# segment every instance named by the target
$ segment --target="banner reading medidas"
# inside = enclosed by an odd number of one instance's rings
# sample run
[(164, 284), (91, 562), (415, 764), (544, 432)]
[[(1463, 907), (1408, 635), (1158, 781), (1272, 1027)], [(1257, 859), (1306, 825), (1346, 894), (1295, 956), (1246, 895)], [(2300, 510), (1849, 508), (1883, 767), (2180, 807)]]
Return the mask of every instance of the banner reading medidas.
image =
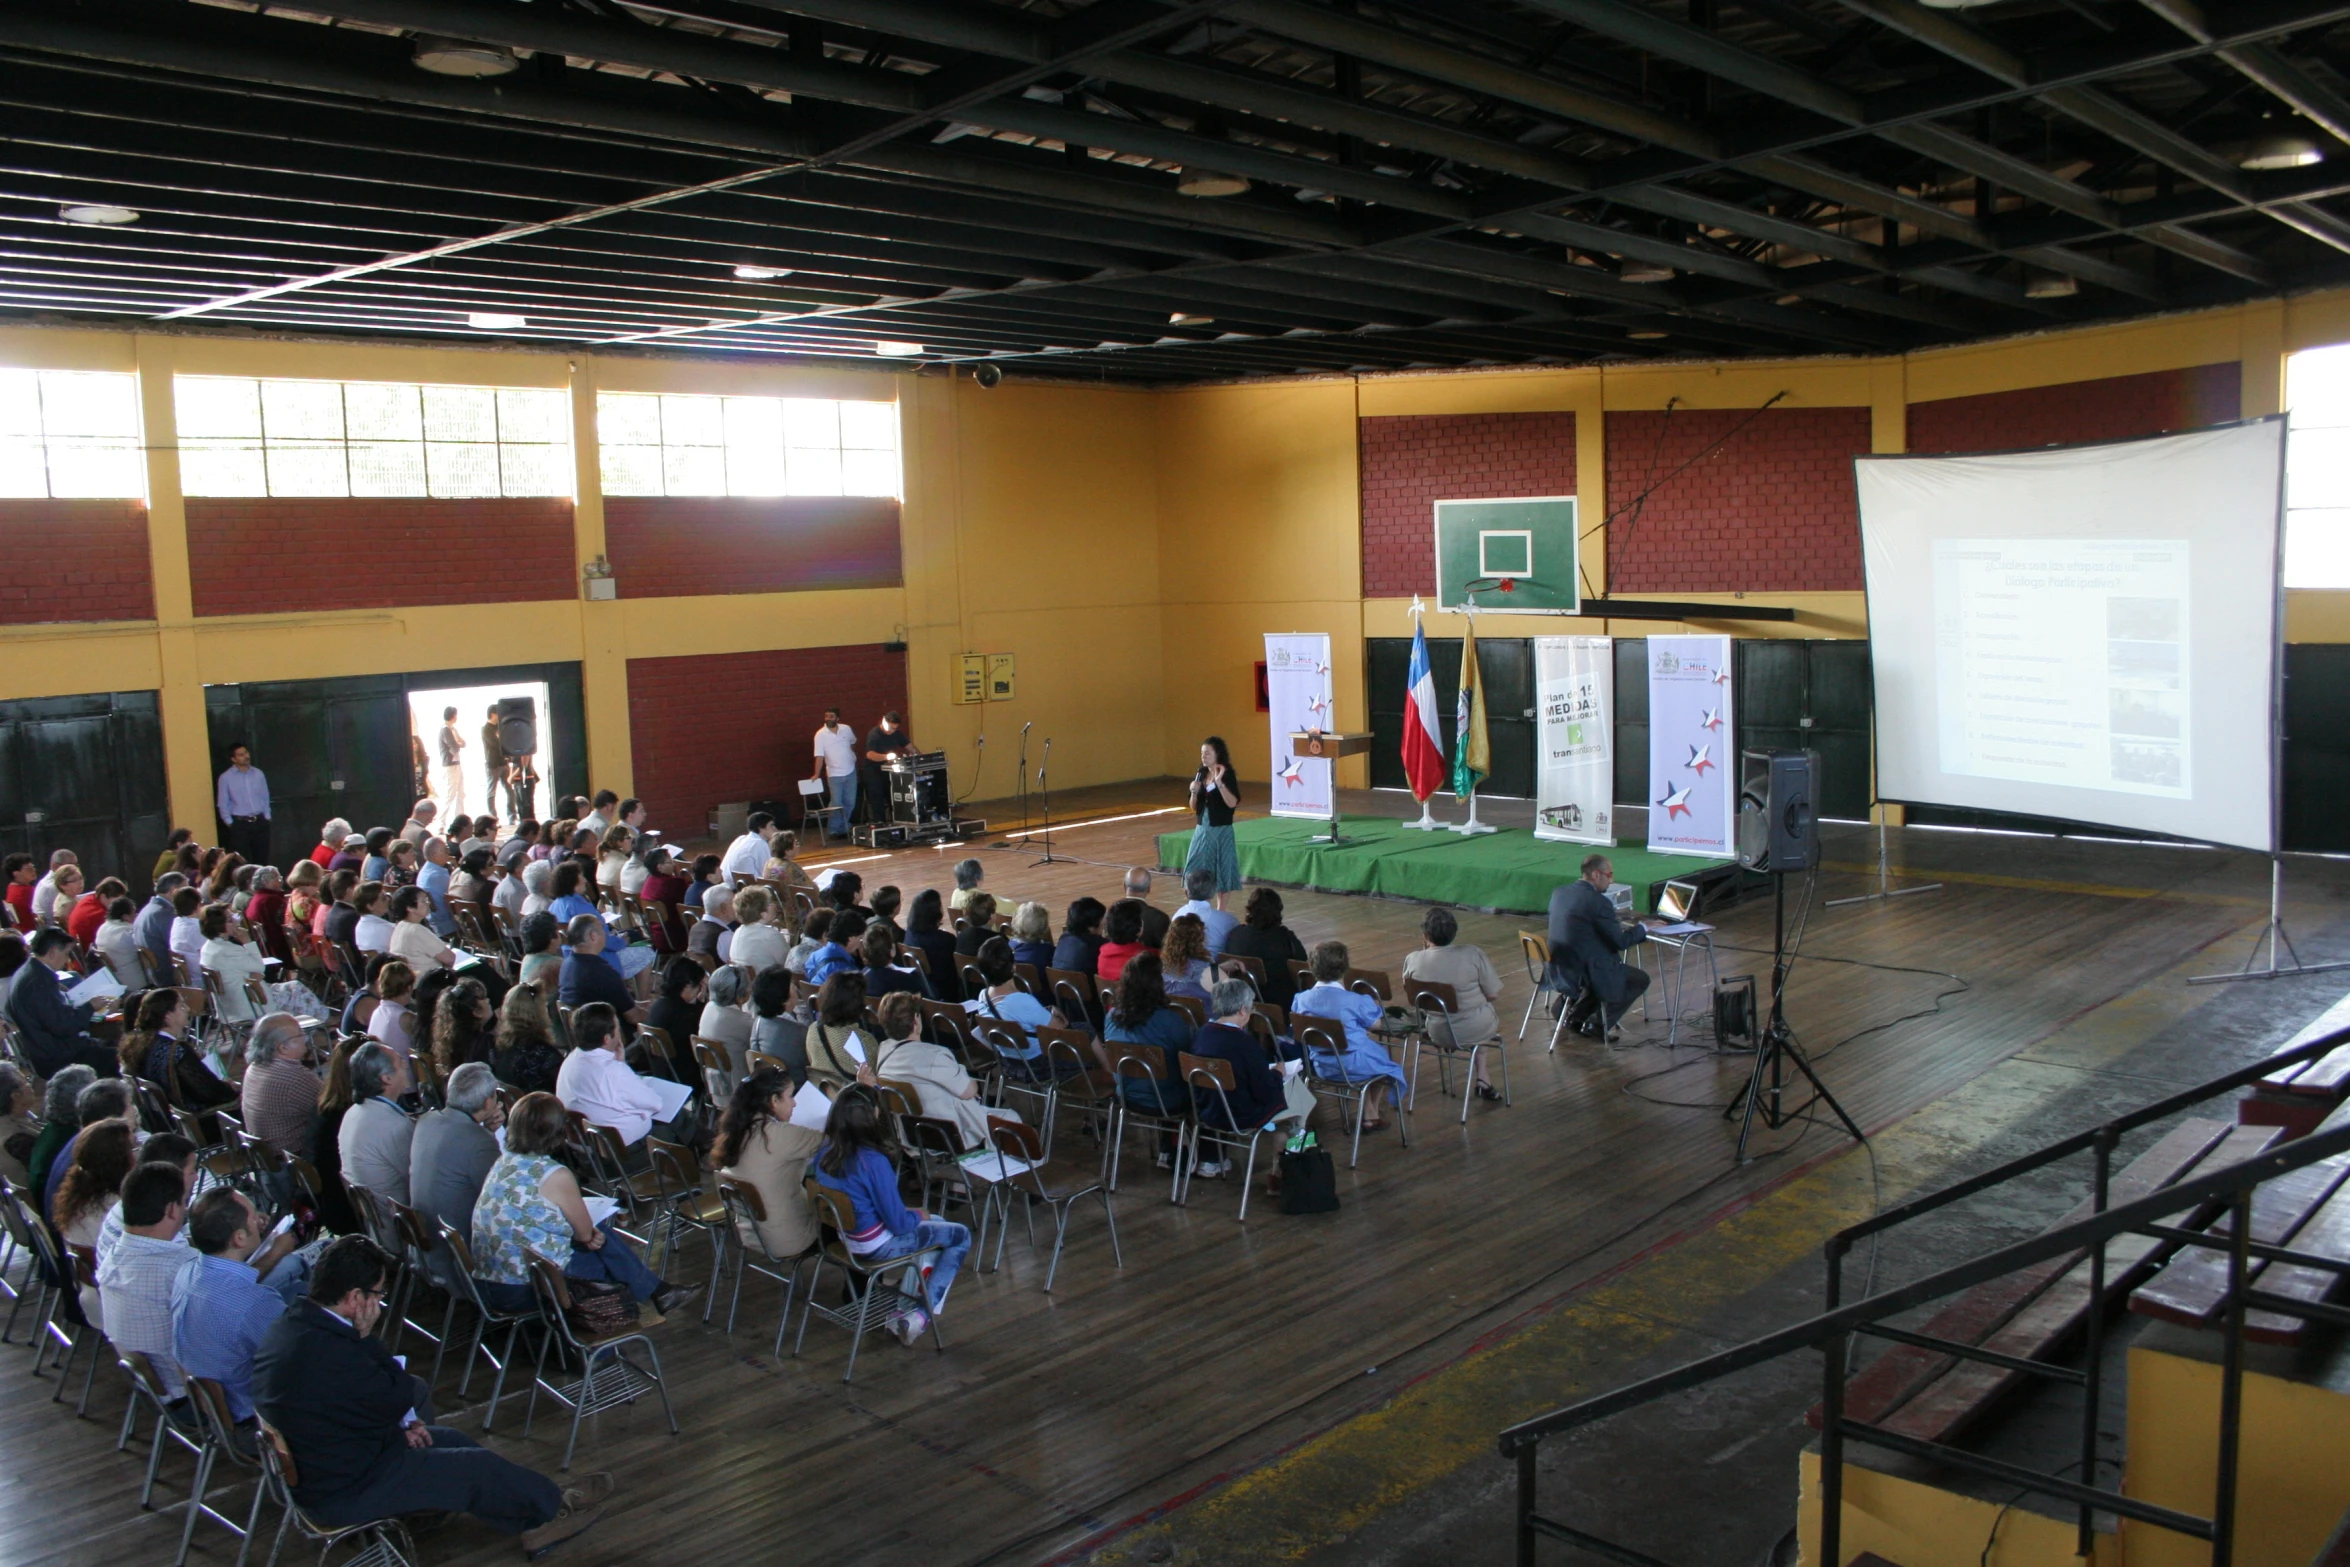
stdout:
[(1297, 756), (1290, 735), (1307, 729), (1338, 730), (1332, 713), (1333, 691), (1329, 636), (1315, 633), (1267, 633), (1266, 637), (1271, 773), (1264, 798), (1271, 815), (1327, 818), (1331, 813), (1334, 765), (1329, 759)]
[(1611, 846), (1616, 842), (1613, 806), (1613, 641), (1612, 637), (1541, 637), (1534, 641), (1539, 714), (1536, 837)]
[(1719, 635), (1650, 636), (1649, 640), (1650, 769), (1647, 845), (1653, 851), (1727, 858), (1733, 853), (1736, 753), (1733, 729), (1732, 638)]

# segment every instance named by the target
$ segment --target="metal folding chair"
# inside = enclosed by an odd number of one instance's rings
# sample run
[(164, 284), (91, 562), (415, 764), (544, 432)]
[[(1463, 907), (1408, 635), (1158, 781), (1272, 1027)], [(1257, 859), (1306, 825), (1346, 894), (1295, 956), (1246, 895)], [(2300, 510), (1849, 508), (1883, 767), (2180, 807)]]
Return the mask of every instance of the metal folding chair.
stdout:
[[(487, 1360), (496, 1373), (482, 1424), (484, 1433), (492, 1428), (523, 1325), (541, 1321), (542, 1313), (535, 1300), (527, 1309), (511, 1311), (491, 1307), (481, 1295), (468, 1239), (445, 1221), (436, 1221), (439, 1236), (451, 1259), (453, 1290), (477, 1313), (471, 1343), (466, 1350), (459, 1390), (460, 1399), (466, 1395), (476, 1355)], [(488, 1335), (498, 1326), (507, 1329), (503, 1351), (490, 1349)]]
[[(1203, 1143), (1246, 1155), (1237, 1219), (1244, 1222), (1253, 1186), (1253, 1176), (1259, 1140), (1268, 1133), (1257, 1123), (1241, 1126), (1231, 1107), (1229, 1095), (1237, 1088), (1229, 1061), (1181, 1052), (1178, 1058), (1192, 1101), (1189, 1152), (1178, 1148), (1175, 1202), (1187, 1203), (1193, 1172)], [(1210, 1125), (1204, 1111), (1212, 1103), (1222, 1111), (1224, 1126)]]
[[(235, 1567), (241, 1567), (249, 1552), (267, 1490), (258, 1448), (250, 1456), (237, 1445), (238, 1431), (229, 1411), (225, 1389), (212, 1379), (188, 1377), (188, 1402), (199, 1422), (203, 1443), (191, 1492), (176, 1567), (185, 1567), (198, 1519), (209, 1519), (235, 1535), (241, 1541)], [(253, 1482), (251, 1505), (242, 1523), (211, 1506), (209, 1498), (216, 1467), (225, 1458), (232, 1469), (250, 1472)]]
[[(734, 1332), (744, 1272), (755, 1272), (783, 1285), (782, 1309), (771, 1353), (781, 1356), (784, 1336), (788, 1330), (800, 1272), (818, 1253), (817, 1243), (791, 1258), (776, 1258), (757, 1229), (767, 1218), (764, 1200), (756, 1187), (722, 1175), (716, 1180), (716, 1195), (724, 1214), (731, 1220), (735, 1231), (732, 1244), (734, 1267), (726, 1332)], [(713, 1272), (705, 1313), (705, 1323), (715, 1302), (719, 1280), (725, 1269), (726, 1254), (723, 1246)]]
[[(821, 1228), (814, 1269), (803, 1299), (800, 1327), (792, 1348), (795, 1359), (800, 1353), (810, 1319), (818, 1315), (851, 1333), (851, 1348), (843, 1379), (850, 1382), (863, 1337), (887, 1310), (882, 1297), (899, 1295), (898, 1286), (910, 1277), (917, 1287), (910, 1297), (920, 1302), (919, 1283), (924, 1265), (935, 1263), (943, 1248), (927, 1247), (871, 1265), (849, 1251), (841, 1236), (855, 1228), (854, 1208), (845, 1193), (828, 1188), (810, 1175), (803, 1186), (815, 1208)], [(838, 1308), (823, 1305), (819, 1299), (824, 1268), (828, 1263), (840, 1267), (852, 1296), (852, 1304)], [(934, 1313), (929, 1316), (929, 1329), (936, 1349), (943, 1354), (943, 1342)]]
[(298, 1529), (304, 1538), (319, 1545), (321, 1562), (338, 1545), (356, 1543), (361, 1547), (357, 1554), (343, 1558), (337, 1567), (415, 1567), (414, 1546), (403, 1520), (389, 1517), (341, 1527), (323, 1525), (304, 1512), (292, 1497), (300, 1482), (298, 1468), (283, 1437), (264, 1419), (257, 1424), (258, 1444), (266, 1485), (271, 1497), (284, 1511), (269, 1559), (269, 1567), (274, 1567), (289, 1529)]
[[(544, 1337), (522, 1436), (528, 1438), (541, 1390), (573, 1410), (570, 1433), (560, 1469), (569, 1470), (583, 1419), (587, 1416), (636, 1401), (648, 1386), (658, 1392), (673, 1437), (679, 1430), (651, 1337), (640, 1329), (583, 1340), (567, 1315), (572, 1302), (567, 1279), (560, 1265), (526, 1248), (533, 1283), (548, 1330)], [(559, 1387), (547, 1381), (546, 1362), (549, 1347), (555, 1347), (561, 1360), (579, 1357), (580, 1380)], [(642, 1345), (647, 1364), (640, 1365), (625, 1353), (632, 1345)]]
[[(990, 1193), (1006, 1206), (1014, 1195), (1025, 1198), (1031, 1206), (1040, 1202), (1052, 1210), (1055, 1221), (1055, 1241), (1043, 1290), (1049, 1294), (1064, 1248), (1075, 1204), (1089, 1197), (1101, 1201), (1116, 1265), (1124, 1267), (1110, 1193), (1098, 1173), (1093, 1177), (1052, 1177), (1046, 1146), (1035, 1128), (1014, 1122), (994, 1121), (989, 1124), (994, 1147), (1005, 1160), (1022, 1159), (1029, 1168), (1012, 1173), (1008, 1161), (1002, 1168), (1007, 1172)], [(1000, 1269), (1009, 1212), (998, 1227), (995, 1266)]]
[[(1118, 1189), (1124, 1139), (1128, 1128), (1138, 1127), (1172, 1137), (1170, 1203), (1178, 1200), (1182, 1155), (1190, 1140), (1188, 1097), (1180, 1109), (1166, 1095), (1167, 1077), (1166, 1054), (1160, 1047), (1137, 1043), (1112, 1043), (1106, 1047), (1114, 1052), (1110, 1131), (1108, 1135), (1106, 1184), (1112, 1192)], [(1153, 1108), (1138, 1109), (1133, 1101), (1138, 1096)]]
[[(1449, 1095), (1449, 1062), (1454, 1056), (1466, 1054), (1467, 1073), (1461, 1095), (1461, 1122), (1465, 1127), (1480, 1055), (1489, 1051), (1501, 1060), (1504, 1106), (1512, 1105), (1507, 1049), (1498, 1032), (1487, 1040), (1462, 1043), (1453, 1024), (1458, 1012), (1457, 988), (1445, 983), (1422, 980), (1407, 980), (1408, 1004), (1419, 1009), (1430, 1024), (1423, 1035), (1415, 1038), (1409, 1071), (1410, 1099), (1415, 1106), (1419, 1057), (1422, 1047), (1435, 1054), (1439, 1067), (1440, 1092)], [(1440, 1040), (1433, 1024), (1442, 1022), (1444, 1039)]]
[[(1370, 1096), (1378, 1083), (1386, 1080), (1383, 1073), (1357, 1077), (1345, 1065), (1344, 1025), (1292, 1012), (1293, 1035), (1303, 1050), (1308, 1083), (1316, 1094), (1339, 1102), (1344, 1126), (1346, 1105), (1354, 1106), (1349, 1167), (1354, 1168), (1359, 1161), (1363, 1125)], [(1404, 1147), (1410, 1147), (1409, 1094), (1397, 1093), (1392, 1107), (1399, 1138)], [(1317, 1054), (1334, 1062), (1334, 1069), (1326, 1072), (1317, 1062)]]

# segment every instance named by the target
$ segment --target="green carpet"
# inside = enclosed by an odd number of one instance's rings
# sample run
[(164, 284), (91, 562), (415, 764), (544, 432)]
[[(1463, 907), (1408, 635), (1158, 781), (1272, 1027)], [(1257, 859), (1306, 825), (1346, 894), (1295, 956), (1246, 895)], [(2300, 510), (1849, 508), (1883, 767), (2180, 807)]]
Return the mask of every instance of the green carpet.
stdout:
[[(1553, 889), (1574, 879), (1591, 846), (1538, 840), (1525, 830), (1507, 829), (1467, 839), (1448, 831), (1420, 832), (1386, 817), (1346, 817), (1344, 833), (1358, 841), (1335, 849), (1304, 842), (1327, 827), (1321, 819), (1259, 818), (1237, 822), (1235, 832), (1242, 873), (1249, 878), (1328, 891), (1369, 892), (1443, 903), (1524, 913), (1546, 913)], [(1633, 887), (1639, 909), (1652, 908), (1655, 884), (1720, 863), (1689, 855), (1653, 854), (1641, 845), (1621, 844), (1606, 852), (1614, 863), (1618, 881)], [(1157, 847), (1162, 867), (1181, 868), (1192, 832), (1187, 829), (1158, 836)]]

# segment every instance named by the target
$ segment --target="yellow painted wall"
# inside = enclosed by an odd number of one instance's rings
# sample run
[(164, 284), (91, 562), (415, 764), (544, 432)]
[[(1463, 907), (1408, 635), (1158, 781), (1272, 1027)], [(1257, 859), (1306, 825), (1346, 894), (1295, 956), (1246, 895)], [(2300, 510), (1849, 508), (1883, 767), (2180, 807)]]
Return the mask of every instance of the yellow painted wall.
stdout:
[[(2122, 1567), (2121, 1543), (2113, 1534), (2099, 1534), (2090, 1559), (2078, 1556), (2076, 1524), (2021, 1507), (2004, 1510), (2000, 1505), (1846, 1463), (1838, 1567), (1847, 1567), (1859, 1554), (1872, 1553), (1901, 1567)], [(1814, 1449), (1799, 1456), (1798, 1558), (1804, 1567), (1821, 1567), (1820, 1455)]]
[[(1325, 378), (1156, 392), (1014, 383), (984, 392), (966, 378), (812, 369), (786, 363), (46, 328), (0, 328), (0, 364), (141, 373), (149, 428), (150, 532), (159, 619), (152, 623), (0, 628), (0, 699), (130, 688), (160, 691), (175, 818), (209, 819), (202, 685), (561, 660), (582, 662), (592, 783), (627, 791), (633, 782), (625, 673), (627, 659), (909, 640), (910, 718), (917, 737), (954, 755), (958, 793), (1009, 794), (1020, 724), (1034, 721), (1032, 756), (1051, 735), (1056, 788), (1191, 770), (1199, 738), (1224, 733), (1245, 776), (1263, 778), (1270, 760), (1252, 679), (1265, 631), (1316, 630), (1331, 635), (1342, 727), (1364, 726), (1363, 640), (1409, 634), (1408, 600), (1361, 597), (1357, 421), (1362, 415), (1574, 411), (1582, 502), (1603, 517), (1607, 410), (1752, 407), (1777, 392), (1789, 406), (1870, 406), (1875, 451), (1903, 450), (1907, 402), (2239, 359), (2248, 413), (2280, 406), (2284, 354), (2350, 338), (2350, 290), (2122, 325), (2027, 337), (1898, 357)], [(905, 453), (904, 586), (893, 589), (539, 604), (499, 609), (302, 610), (199, 621), (192, 616), (171, 426), (173, 372), (566, 387), (573, 392), (579, 458), (574, 554), (582, 564), (605, 552), (592, 434), (596, 390), (897, 398)], [(1794, 623), (1695, 621), (1687, 628), (1812, 637), (1866, 635), (1859, 593), (1751, 594), (1744, 602), (1794, 607)], [(956, 654), (1010, 651), (1020, 670), (1015, 700), (982, 709), (952, 703)], [(2288, 638), (2350, 642), (2350, 594), (2291, 594)], [(1485, 635), (1683, 630), (1679, 623), (1572, 621), (1494, 613), (1480, 621)], [(1588, 575), (1605, 591), (1604, 534), (1586, 541)], [(1432, 616), (1430, 634), (1459, 635), (1457, 616)], [(988, 751), (976, 781), (967, 759), (984, 731)], [(1340, 779), (1362, 783), (1366, 763), (1350, 758)], [(1733, 604), (1738, 594), (1681, 596)]]
[[(2350, 1395), (2250, 1370), (2245, 1373), (2235, 1560), (2239, 1567), (2308, 1567), (2350, 1506)], [(2209, 1518), (2215, 1501), (2220, 1368), (2213, 1363), (2134, 1346), (2129, 1355), (2126, 1491), (2133, 1497)], [(2125, 1522), (2124, 1535), (2130, 1567), (2205, 1567), (2211, 1557), (2208, 1545), (2149, 1526)]]

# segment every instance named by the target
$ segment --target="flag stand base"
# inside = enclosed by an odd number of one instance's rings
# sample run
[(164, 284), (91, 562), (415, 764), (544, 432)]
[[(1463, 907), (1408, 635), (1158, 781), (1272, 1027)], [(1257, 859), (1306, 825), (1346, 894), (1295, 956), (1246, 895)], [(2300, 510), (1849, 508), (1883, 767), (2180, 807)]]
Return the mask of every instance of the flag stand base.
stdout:
[(1443, 829), (1446, 825), (1433, 817), (1430, 805), (1427, 800), (1421, 800), (1422, 814), (1418, 820), (1402, 824), (1405, 830), (1432, 831)]
[(1471, 836), (1496, 833), (1499, 829), (1494, 826), (1480, 822), (1476, 813), (1477, 802), (1475, 790), (1472, 789), (1468, 798), (1469, 814), (1466, 820), (1453, 826), (1449, 829), (1464, 836)]

